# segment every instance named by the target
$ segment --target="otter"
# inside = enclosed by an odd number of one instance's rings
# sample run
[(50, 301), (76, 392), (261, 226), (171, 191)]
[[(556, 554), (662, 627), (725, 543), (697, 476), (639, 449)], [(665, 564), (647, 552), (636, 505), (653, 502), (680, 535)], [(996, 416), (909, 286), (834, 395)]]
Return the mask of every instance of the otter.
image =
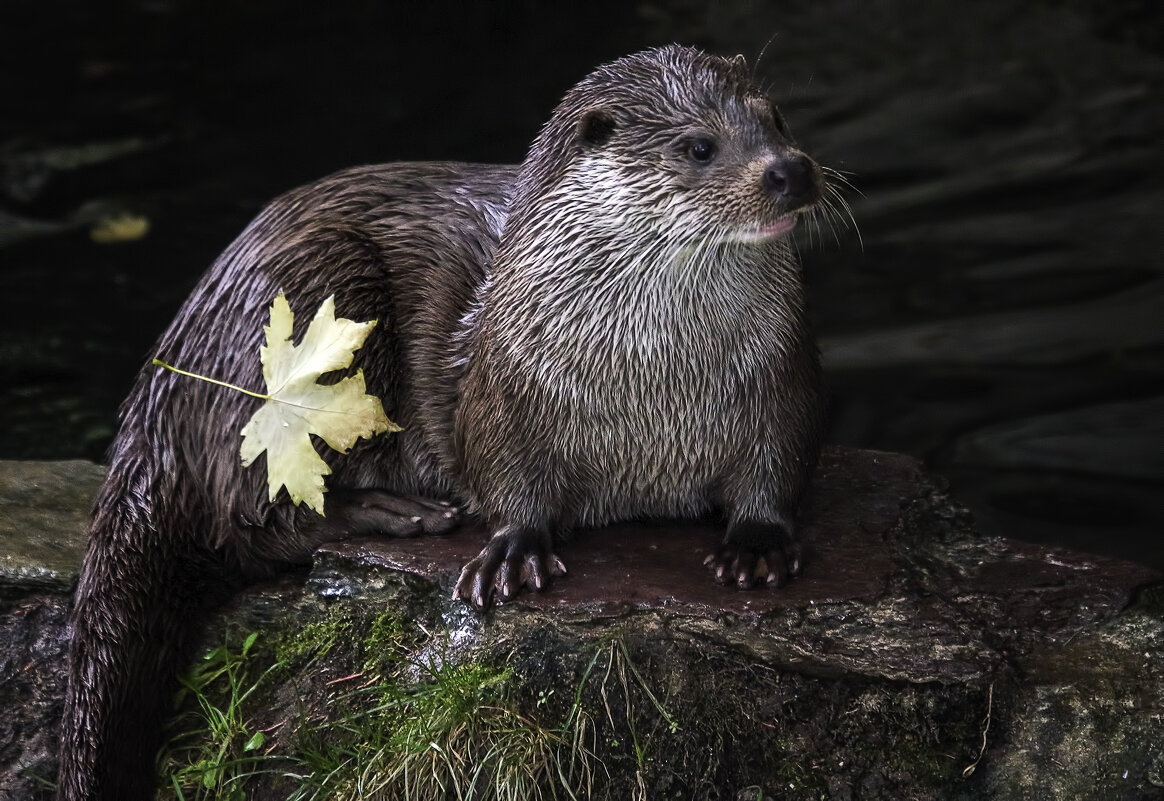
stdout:
[(284, 195), (267, 206), (206, 272), (155, 348), (158, 359), (241, 386), (262, 386), (257, 351), (270, 302), (282, 289), (297, 312), (294, 337), (301, 337), (312, 310), (333, 293), (339, 316), (380, 322), (353, 361), (402, 432), (361, 442), (331, 465), (324, 517), (267, 493), (264, 465), (240, 466), (238, 433), (258, 401), (146, 366), (121, 410), (121, 428), (111, 448), (108, 478), (97, 496), (71, 619), (70, 681), (63, 714), (59, 800), (151, 798), (159, 730), (178, 670), (190, 655), (200, 618), (240, 586), (309, 560), (319, 543), (355, 535), (411, 536), (448, 531), (468, 515), (487, 524), (492, 537), (457, 579), (455, 594), (480, 610), (565, 573), (554, 542), (567, 531), (625, 519), (722, 514), (727, 535), (706, 562), (717, 580), (743, 588), (782, 584), (803, 567), (793, 520), (816, 461), (822, 414), (818, 353), (809, 331), (800, 269), (787, 235), (829, 187), (822, 169), (796, 147), (777, 107), (752, 79), (745, 62), (670, 45), (632, 55), (598, 68), (566, 94), (519, 167), (447, 163), (394, 164), (350, 169)]

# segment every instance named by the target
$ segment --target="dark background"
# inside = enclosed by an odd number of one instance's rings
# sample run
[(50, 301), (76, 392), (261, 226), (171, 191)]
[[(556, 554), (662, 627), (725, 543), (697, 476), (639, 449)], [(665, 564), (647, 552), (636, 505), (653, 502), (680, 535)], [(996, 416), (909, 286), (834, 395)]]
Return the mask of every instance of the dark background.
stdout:
[[(1164, 32), (1160, 2), (1002, 1), (919, 4), (896, 0), (707, 3), (453, 4), (222, 2), (53, 3), (7, 1), (0, 9), (0, 459), (102, 458), (133, 375), (197, 277), (266, 201), (286, 189), (352, 164), (420, 158), (516, 162), (564, 90), (605, 59), (674, 40), (756, 60), (806, 151), (848, 174), (860, 193), (848, 194), (859, 228), (801, 243), (832, 397), (830, 441), (914, 453), (947, 477), (985, 531), (1119, 555), (1164, 567), (1164, 407), (1162, 177)], [(101, 244), (92, 232), (121, 215), (149, 223), (144, 237)]]

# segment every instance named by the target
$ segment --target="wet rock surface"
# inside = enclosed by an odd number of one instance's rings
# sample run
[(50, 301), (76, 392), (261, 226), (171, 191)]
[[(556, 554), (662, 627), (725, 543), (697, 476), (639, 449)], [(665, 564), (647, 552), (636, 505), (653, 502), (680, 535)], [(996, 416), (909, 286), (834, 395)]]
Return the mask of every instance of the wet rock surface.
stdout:
[(86, 461), (71, 460), (59, 462), (21, 462), (7, 463), (6, 469), (0, 470), (0, 543), (4, 544), (0, 557), (0, 605), (26, 594), (43, 590), (67, 592), (75, 578), (80, 559), (79, 538), (87, 524), (93, 498), (105, 475), (105, 468)]
[[(970, 519), (909, 456), (838, 448), (826, 452), (803, 520), (809, 555), (804, 575), (783, 589), (743, 592), (717, 586), (701, 563), (722, 534), (714, 525), (651, 523), (580, 532), (559, 551), (571, 572), (542, 594), (527, 594), (484, 617), (449, 599), (460, 565), (479, 550), (485, 534), (469, 527), (448, 536), (399, 541), (361, 540), (324, 546), (312, 571), (248, 590), (209, 628), (209, 643), (228, 626), (260, 631), (307, 626), (338, 606), (403, 609), (432, 635), (425, 657), (446, 662), (492, 659), (510, 666), (534, 715), (564, 715), (575, 695), (592, 716), (594, 752), (604, 766), (593, 797), (703, 798), (943, 799), (1164, 799), (1164, 591), (1159, 572), (1136, 564), (977, 535)], [(24, 568), (0, 573), (0, 705), (14, 711), (0, 723), (0, 799), (47, 797), (38, 780), (54, 775), (53, 736), (63, 683), (67, 579), (45, 583), (40, 575), (61, 570), (46, 561), (44, 572)], [(0, 508), (56, 509), (61, 518), (25, 516), (30, 534), (40, 520), (58, 564), (79, 562), (83, 521), (99, 469), (87, 463), (0, 463)], [(304, 700), (351, 671), (326, 659), (282, 684), (265, 715), (286, 729)], [(259, 782), (250, 797), (275, 799), (285, 788)], [(10, 529), (0, 539), (4, 557), (15, 545)]]

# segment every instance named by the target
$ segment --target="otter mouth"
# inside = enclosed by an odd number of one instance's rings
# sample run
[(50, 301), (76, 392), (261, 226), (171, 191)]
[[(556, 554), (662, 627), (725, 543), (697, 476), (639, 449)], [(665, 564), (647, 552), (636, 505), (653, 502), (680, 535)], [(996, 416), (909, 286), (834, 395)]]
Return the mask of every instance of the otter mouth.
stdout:
[(758, 233), (758, 238), (765, 239), (775, 238), (786, 234), (794, 229), (797, 223), (797, 217), (794, 215), (788, 215), (779, 218), (773, 222), (761, 228)]
[(798, 222), (795, 214), (788, 214), (757, 228), (741, 232), (740, 239), (746, 242), (766, 242), (784, 236), (793, 230)]

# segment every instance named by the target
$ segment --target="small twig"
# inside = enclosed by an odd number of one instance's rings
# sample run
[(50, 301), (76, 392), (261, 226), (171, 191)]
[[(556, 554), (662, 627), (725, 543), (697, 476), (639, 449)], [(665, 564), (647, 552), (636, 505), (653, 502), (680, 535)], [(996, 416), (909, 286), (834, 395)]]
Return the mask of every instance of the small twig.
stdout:
[(984, 722), (984, 727), (982, 731), (982, 743), (978, 754), (973, 763), (969, 765), (963, 770), (962, 774), (964, 778), (971, 776), (975, 771), (983, 756), (987, 745), (987, 733), (990, 727), (992, 716), (993, 683), (990, 684), (988, 692), (988, 707)]
[(364, 676), (364, 672), (358, 672), (346, 676), (330, 680), (331, 681), (326, 682), (325, 686), (331, 686), (340, 683), (352, 680), (352, 679), (361, 678)]

